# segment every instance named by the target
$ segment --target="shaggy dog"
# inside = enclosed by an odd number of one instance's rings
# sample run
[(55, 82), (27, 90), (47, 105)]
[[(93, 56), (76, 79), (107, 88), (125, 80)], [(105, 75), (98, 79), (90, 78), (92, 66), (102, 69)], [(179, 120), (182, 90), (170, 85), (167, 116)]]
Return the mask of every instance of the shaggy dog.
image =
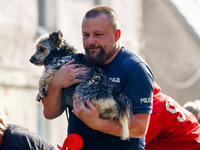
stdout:
[(35, 54), (31, 57), (30, 62), (38, 66), (44, 65), (45, 69), (43, 74), (39, 82), (39, 92), (36, 99), (39, 101), (47, 96), (47, 89), (52, 78), (62, 65), (75, 58), (75, 64), (81, 64), (81, 66), (85, 66), (89, 68), (88, 72), (78, 77), (84, 81), (79, 84), (73, 85), (68, 88), (63, 88), (62, 93), (63, 101), (65, 106), (73, 106), (73, 99), (81, 97), (82, 98), (87, 108), (86, 100), (91, 101), (97, 109), (101, 117), (105, 119), (119, 119), (122, 126), (122, 137), (121, 139), (125, 140), (129, 138), (129, 122), (132, 110), (131, 101), (122, 93), (120, 89), (115, 86), (110, 80), (110, 79), (103, 74), (100, 68), (93, 64), (88, 62), (84, 54), (78, 54), (75, 49), (63, 40), (61, 31), (55, 32), (43, 35), (37, 40), (36, 45), (36, 50)]

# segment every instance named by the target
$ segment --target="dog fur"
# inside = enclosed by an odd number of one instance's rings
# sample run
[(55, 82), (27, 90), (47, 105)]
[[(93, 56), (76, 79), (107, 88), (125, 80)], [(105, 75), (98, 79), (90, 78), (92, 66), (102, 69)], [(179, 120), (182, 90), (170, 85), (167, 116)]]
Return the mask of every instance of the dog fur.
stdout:
[(40, 101), (47, 96), (47, 89), (52, 78), (62, 65), (66, 63), (74, 58), (76, 64), (81, 64), (89, 68), (89, 72), (78, 77), (84, 81), (80, 84), (72, 85), (71, 87), (62, 89), (62, 93), (63, 101), (65, 106), (73, 107), (73, 99), (80, 97), (84, 102), (87, 107), (86, 100), (91, 101), (97, 109), (101, 117), (107, 119), (119, 119), (122, 126), (122, 140), (126, 140), (129, 139), (129, 125), (130, 117), (132, 113), (132, 105), (130, 100), (122, 93), (120, 89), (115, 86), (110, 80), (110, 79), (103, 74), (100, 68), (93, 64), (88, 62), (84, 54), (80, 54), (76, 53), (76, 49), (69, 45), (62, 37), (62, 33), (60, 31), (47, 34), (43, 35), (37, 40), (36, 45), (36, 51), (34, 55), (30, 58), (30, 62), (38, 66), (44, 65), (45, 69), (43, 74), (39, 82), (39, 92), (36, 98), (36, 100)]

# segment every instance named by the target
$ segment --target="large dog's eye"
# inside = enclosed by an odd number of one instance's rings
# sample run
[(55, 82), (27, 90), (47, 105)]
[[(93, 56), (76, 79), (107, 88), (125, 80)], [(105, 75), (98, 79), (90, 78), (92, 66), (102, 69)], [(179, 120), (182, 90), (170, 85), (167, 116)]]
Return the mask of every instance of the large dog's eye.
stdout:
[(41, 47), (39, 50), (40, 52), (44, 52), (45, 48)]

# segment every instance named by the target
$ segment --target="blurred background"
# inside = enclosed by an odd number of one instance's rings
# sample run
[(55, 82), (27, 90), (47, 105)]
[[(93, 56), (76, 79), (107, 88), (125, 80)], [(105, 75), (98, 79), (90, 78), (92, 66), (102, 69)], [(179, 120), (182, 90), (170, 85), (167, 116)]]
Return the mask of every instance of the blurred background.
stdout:
[(86, 11), (93, 6), (101, 4), (109, 6), (115, 10), (118, 14), (122, 32), (122, 44), (128, 49), (142, 56), (150, 66), (155, 76), (155, 80), (160, 86), (163, 92), (175, 99), (182, 105), (188, 101), (192, 101), (196, 99), (200, 99), (200, 17), (200, 0), (122, 0), (29, 0), (0, 0), (0, 107), (6, 114), (10, 123), (14, 123), (25, 127), (47, 139), (51, 143), (55, 146), (59, 143), (62, 144), (67, 134), (67, 120), (65, 114), (54, 120), (46, 120), (43, 115), (43, 111), (42, 104), (35, 101), (38, 89), (38, 82), (44, 67), (37, 67), (29, 62), (30, 57), (35, 51), (35, 40), (43, 33), (61, 30), (66, 40), (81, 52), (83, 52), (81, 29), (81, 21)]

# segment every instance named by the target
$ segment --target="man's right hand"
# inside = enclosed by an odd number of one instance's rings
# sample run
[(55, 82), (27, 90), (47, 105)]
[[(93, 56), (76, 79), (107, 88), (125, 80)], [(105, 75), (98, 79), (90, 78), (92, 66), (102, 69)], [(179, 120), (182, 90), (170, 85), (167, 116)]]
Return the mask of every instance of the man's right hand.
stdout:
[(83, 74), (87, 73), (88, 69), (87, 67), (80, 67), (80, 64), (71, 64), (75, 62), (74, 58), (73, 60), (69, 61), (68, 63), (64, 64), (56, 74), (52, 80), (51, 85), (55, 87), (56, 88), (66, 88), (74, 84), (76, 84), (82, 82), (82, 80), (77, 78), (79, 76)]

